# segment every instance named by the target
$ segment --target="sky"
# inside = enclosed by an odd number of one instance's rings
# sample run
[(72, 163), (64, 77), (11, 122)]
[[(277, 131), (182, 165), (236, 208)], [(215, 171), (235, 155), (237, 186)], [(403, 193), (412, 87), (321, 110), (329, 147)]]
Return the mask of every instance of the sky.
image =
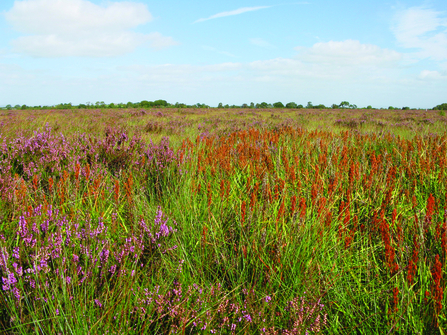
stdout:
[(328, 105), (347, 101), (358, 106), (430, 108), (447, 101), (447, 1), (343, 0), (335, 1), (311, 0), (307, 1), (247, 0), (206, 1), (142, 0), (116, 1), (87, 0), (0, 0), (0, 106), (23, 104), (32, 106), (65, 103), (117, 103), (162, 100), (190, 104), (203, 103), (216, 107), (220, 102), (226, 104), (293, 102), (305, 105), (309, 102)]

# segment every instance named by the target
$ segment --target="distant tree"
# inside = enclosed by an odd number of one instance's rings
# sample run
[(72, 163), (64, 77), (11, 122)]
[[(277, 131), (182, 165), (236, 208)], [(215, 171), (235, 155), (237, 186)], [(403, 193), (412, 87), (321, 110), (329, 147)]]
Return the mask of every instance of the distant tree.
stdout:
[(78, 107), (80, 109), (86, 109), (87, 107), (87, 105), (85, 104), (79, 104)]
[(438, 105), (433, 108), (433, 110), (447, 110), (447, 103), (443, 103), (439, 105)]
[(309, 101), (306, 107), (308, 109), (314, 108), (313, 107), (312, 102)]
[(407, 107), (402, 107), (402, 110), (410, 110), (410, 107), (409, 107), (405, 106)]
[(223, 108), (223, 105), (221, 101), (220, 103), (219, 103), (217, 108)]
[(227, 104), (223, 106), (225, 107), (223, 108), (229, 108), (231, 107)]
[(139, 103), (139, 107), (144, 108), (151, 108), (153, 106), (152, 102), (145, 100), (144, 100)]
[(261, 103), (259, 108), (269, 108), (269, 104), (265, 102), (263, 102)]
[(369, 105), (365, 108), (368, 109), (372, 109), (372, 107), (373, 106)]
[(347, 101), (342, 101), (339, 105), (340, 108), (348, 108), (350, 105), (351, 104)]
[(134, 103), (130, 102), (129, 101), (126, 105), (127, 108), (133, 108), (134, 107)]
[(248, 104), (244, 103), (245, 104), (242, 104), (241, 108), (249, 108)]
[(152, 106), (157, 107), (168, 107), (168, 105), (167, 101), (163, 100), (157, 100), (152, 103)]
[(114, 103), (110, 103), (108, 106), (108, 108), (116, 108), (117, 107)]
[(353, 104), (351, 104), (350, 103), (349, 108), (353, 109), (357, 109), (357, 105)]
[(297, 109), (301, 109), (305, 107), (301, 104), (299, 104), (298, 106), (297, 104)]
[(9, 103), (8, 106), (7, 104), (5, 108), (8, 110), (11, 110), (12, 108), (12, 107)]
[(313, 109), (326, 109), (326, 106), (323, 104), (318, 104), (320, 105), (312, 106)]
[(392, 106), (389, 106), (388, 108), (389, 110), (393, 110), (396, 109)]
[(273, 107), (276, 108), (284, 108), (284, 104), (281, 102), (275, 102), (274, 104), (273, 102)]
[(288, 108), (297, 108), (297, 104), (294, 102), (290, 102), (288, 103), (287, 103), (285, 107)]
[(333, 109), (337, 109), (340, 107), (336, 104), (332, 104), (331, 107)]
[(21, 106), (17, 104), (17, 105), (14, 106), (14, 109), (18, 110), (19, 108), (20, 110)]
[(25, 110), (27, 109), (27, 105), (22, 105), (20, 108), (20, 109)]
[(253, 108), (251, 109), (255, 108), (255, 105), (252, 101), (250, 104), (250, 108)]

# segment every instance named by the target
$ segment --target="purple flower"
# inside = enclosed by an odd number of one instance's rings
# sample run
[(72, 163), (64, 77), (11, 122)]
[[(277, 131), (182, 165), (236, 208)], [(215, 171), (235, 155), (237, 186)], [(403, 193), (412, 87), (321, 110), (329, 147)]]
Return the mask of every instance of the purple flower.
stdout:
[(14, 295), (18, 301), (19, 301), (21, 297), (19, 289), (16, 287), (14, 287), (13, 290), (12, 289)]
[(13, 247), (13, 257), (17, 259), (18, 261), (20, 258), (20, 253), (19, 255), (20, 250), (19, 247), (15, 247), (14, 249)]

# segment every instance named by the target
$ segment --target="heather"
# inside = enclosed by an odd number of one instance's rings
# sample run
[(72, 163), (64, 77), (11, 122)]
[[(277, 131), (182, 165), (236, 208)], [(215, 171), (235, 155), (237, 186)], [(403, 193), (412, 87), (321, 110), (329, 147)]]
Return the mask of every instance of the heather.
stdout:
[(252, 334), (440, 333), (446, 327), (444, 286), (447, 240), (446, 117), (435, 111), (307, 110), (280, 110), (130, 109), (82, 111), (15, 111), (2, 114), (0, 180), (1, 201), (0, 274), (2, 280), (0, 326), (6, 333), (111, 333)]

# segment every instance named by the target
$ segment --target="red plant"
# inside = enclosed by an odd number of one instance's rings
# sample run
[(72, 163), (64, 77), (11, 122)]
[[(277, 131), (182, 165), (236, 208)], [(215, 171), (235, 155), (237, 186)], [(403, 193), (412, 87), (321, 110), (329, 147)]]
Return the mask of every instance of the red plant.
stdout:
[(209, 181), (207, 187), (208, 204), (208, 211), (210, 208), (212, 203), (212, 199), (211, 184)]
[(439, 259), (438, 253), (435, 257), (435, 262), (434, 266), (432, 270), (432, 276), (433, 280), (432, 293), (435, 304), (435, 309), (437, 314), (441, 311), (442, 307), (443, 291), (443, 286), (441, 285), (442, 275), (442, 264)]
[(295, 194), (293, 197), (292, 195), (291, 204), (291, 208), (290, 212), (292, 216), (293, 215), (295, 211), (297, 197)]
[(53, 186), (54, 183), (52, 178), (50, 176), (48, 181), (49, 187), (49, 191), (51, 194)]
[(306, 214), (306, 203), (304, 198), (301, 198), (300, 201), (300, 211), (301, 209), (300, 217), (301, 219), (305, 218)]
[(384, 212), (382, 208), (381, 215), (381, 220), (379, 229), (380, 229), (382, 237), (382, 241), (384, 242), (385, 246), (385, 258), (389, 269), (392, 276), (398, 271), (398, 265), (395, 260), (395, 253), (394, 249), (391, 244), (391, 239), (390, 230), (389, 226), (384, 217)]
[(86, 180), (89, 180), (91, 169), (90, 171), (90, 166), (88, 163), (85, 168), (85, 176)]
[(393, 290), (393, 300), (394, 312), (396, 313), (398, 310), (398, 302), (399, 290), (396, 286)]
[(418, 259), (419, 249), (419, 244), (418, 246), (416, 235), (414, 235), (413, 240), (413, 252), (412, 257), (409, 262), (407, 276), (407, 281), (409, 285), (413, 284), (414, 275), (415, 276), (417, 272), (417, 266), (419, 258)]
[(119, 196), (119, 181), (117, 180), (115, 180), (114, 193), (114, 199), (116, 204), (118, 204)]

